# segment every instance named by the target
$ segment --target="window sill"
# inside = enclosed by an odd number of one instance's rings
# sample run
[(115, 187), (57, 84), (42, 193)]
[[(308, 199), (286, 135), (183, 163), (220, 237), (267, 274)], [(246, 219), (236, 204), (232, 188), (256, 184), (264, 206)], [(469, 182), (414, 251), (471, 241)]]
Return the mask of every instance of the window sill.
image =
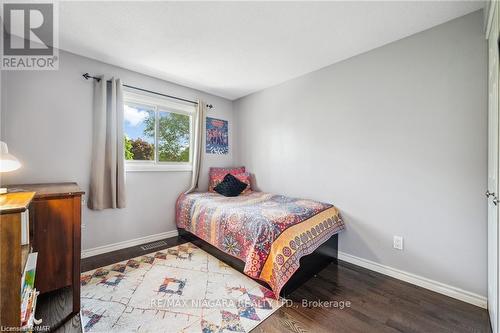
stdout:
[(171, 164), (159, 165), (129, 164), (125, 163), (125, 171), (128, 172), (189, 172), (193, 170), (192, 165), (175, 165)]

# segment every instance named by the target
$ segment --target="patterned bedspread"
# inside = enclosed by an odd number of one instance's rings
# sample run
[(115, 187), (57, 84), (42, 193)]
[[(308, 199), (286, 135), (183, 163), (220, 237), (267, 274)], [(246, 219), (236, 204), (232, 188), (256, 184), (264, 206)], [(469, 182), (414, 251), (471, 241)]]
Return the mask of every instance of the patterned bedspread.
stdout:
[(344, 224), (337, 209), (332, 205), (310, 200), (292, 198), (261, 192), (254, 192), (236, 197), (224, 197), (214, 192), (182, 194), (177, 201), (176, 210), (176, 222), (178, 227), (185, 229), (225, 252), (245, 262), (244, 273), (251, 277), (267, 282), (277, 297), (282, 288), (299, 267), (300, 258), (311, 253), (330, 237), (344, 228)]

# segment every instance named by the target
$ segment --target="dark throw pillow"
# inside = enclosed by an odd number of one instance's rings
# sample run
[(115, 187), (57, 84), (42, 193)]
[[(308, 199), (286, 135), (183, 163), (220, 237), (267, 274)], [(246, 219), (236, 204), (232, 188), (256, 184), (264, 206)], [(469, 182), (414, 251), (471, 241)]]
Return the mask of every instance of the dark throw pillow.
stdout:
[(231, 174), (227, 173), (223, 180), (213, 189), (218, 193), (227, 197), (233, 197), (237, 196), (247, 188), (247, 184), (241, 181)]

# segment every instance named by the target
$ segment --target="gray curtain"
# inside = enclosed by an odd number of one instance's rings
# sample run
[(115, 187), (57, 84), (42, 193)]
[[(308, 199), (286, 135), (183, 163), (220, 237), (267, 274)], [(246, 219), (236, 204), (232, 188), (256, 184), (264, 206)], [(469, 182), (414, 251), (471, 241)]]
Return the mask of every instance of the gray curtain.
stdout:
[(93, 126), (93, 143), (89, 198), (88, 199), (88, 208), (95, 210), (100, 210), (108, 208), (124, 208), (126, 203), (125, 197), (124, 148), (123, 119), (124, 110), (122, 85), (120, 79), (105, 80), (102, 76), (100, 81), (94, 81)]
[(206, 110), (206, 106), (204, 101), (198, 100), (197, 110), (195, 116), (194, 132), (193, 159), (193, 169), (192, 173), (191, 184), (189, 188), (185, 193), (189, 193), (195, 190), (198, 186), (199, 177), (200, 173), (202, 158), (202, 148), (204, 124), (204, 117)]

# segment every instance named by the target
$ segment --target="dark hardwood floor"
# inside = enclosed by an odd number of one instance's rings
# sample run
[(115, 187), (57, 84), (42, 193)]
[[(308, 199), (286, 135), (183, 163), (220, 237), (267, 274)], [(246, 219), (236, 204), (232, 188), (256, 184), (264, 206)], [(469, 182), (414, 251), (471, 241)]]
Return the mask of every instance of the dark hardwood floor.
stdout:
[[(253, 332), (371, 332), (490, 332), (488, 314), (486, 310), (377, 273), (339, 260), (338, 264), (331, 264), (291, 294), (293, 305), (282, 307), (258, 326)], [(72, 301), (65, 291), (44, 296), (37, 310), (37, 315), (58, 332), (81, 332), (79, 317), (75, 316), (62, 325), (56, 326), (61, 319), (63, 311)], [(162, 248), (144, 251), (138, 246), (84, 259), (80, 267), (85, 271), (151, 252)], [(330, 302), (328, 306), (316, 307), (311, 304), (302, 304), (302, 300), (311, 301), (344, 301), (344, 306)], [(166, 248), (185, 242), (180, 236), (166, 239), (167, 244)]]

